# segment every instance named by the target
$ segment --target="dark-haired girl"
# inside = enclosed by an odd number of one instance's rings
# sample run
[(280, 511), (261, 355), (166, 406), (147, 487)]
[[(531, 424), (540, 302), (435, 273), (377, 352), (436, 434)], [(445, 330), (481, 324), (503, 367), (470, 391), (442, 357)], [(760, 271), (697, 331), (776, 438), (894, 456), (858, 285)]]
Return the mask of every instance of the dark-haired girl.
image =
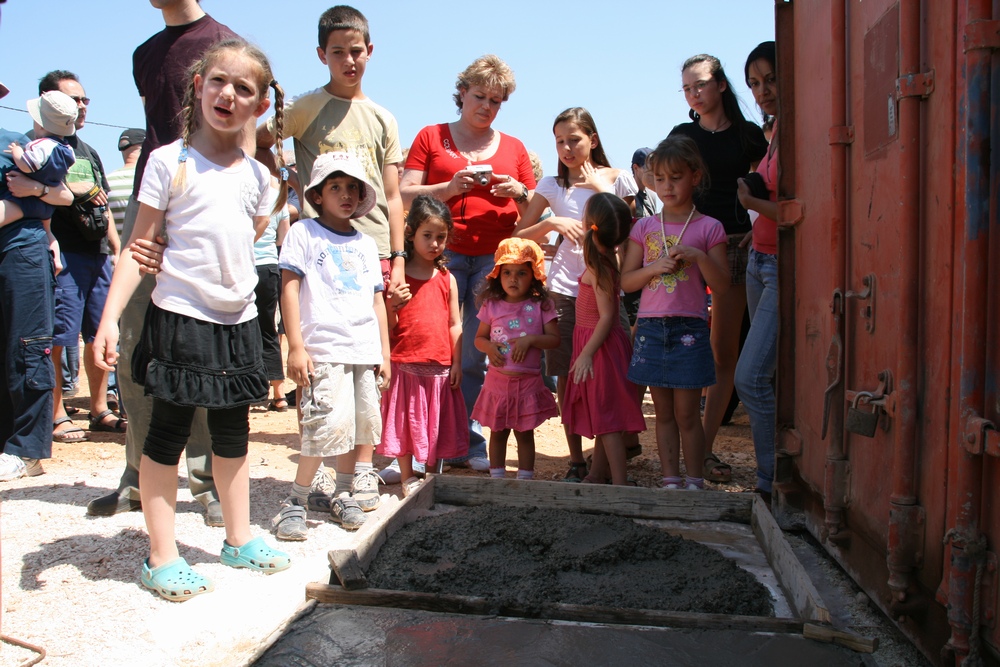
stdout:
[(671, 134), (688, 136), (696, 143), (706, 167), (710, 186), (695, 194), (694, 202), (698, 210), (722, 223), (728, 238), (727, 257), (730, 266), (731, 286), (725, 293), (713, 293), (711, 339), (717, 382), (707, 390), (703, 423), (705, 435), (704, 478), (714, 482), (731, 481), (731, 467), (713, 454), (713, 443), (733, 392), (734, 376), (740, 349), (740, 334), (746, 306), (745, 280), (747, 256), (745, 237), (751, 228), (748, 213), (737, 199), (737, 180), (751, 171), (765, 154), (767, 144), (761, 129), (744, 117), (739, 101), (718, 58), (703, 53), (687, 59), (682, 66), (682, 90), (689, 105), (691, 122), (675, 126)]

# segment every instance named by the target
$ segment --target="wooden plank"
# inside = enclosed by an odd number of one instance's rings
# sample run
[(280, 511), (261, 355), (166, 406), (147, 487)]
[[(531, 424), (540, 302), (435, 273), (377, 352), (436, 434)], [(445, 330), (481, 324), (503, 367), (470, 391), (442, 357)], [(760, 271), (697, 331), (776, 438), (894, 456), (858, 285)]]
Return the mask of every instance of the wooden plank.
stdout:
[(878, 638), (870, 638), (848, 631), (839, 630), (830, 626), (811, 623), (805, 623), (803, 629), (803, 636), (807, 638), (828, 643), (833, 643), (858, 652), (871, 653), (878, 649), (879, 642)]
[(829, 611), (798, 558), (794, 554), (766, 505), (758, 496), (753, 503), (751, 526), (764, 552), (782, 587), (789, 596), (796, 611), (803, 620), (829, 624), (831, 620)]
[(306, 592), (307, 597), (323, 603), (390, 607), (444, 613), (479, 615), (494, 615), (580, 622), (721, 630), (726, 629), (787, 633), (802, 633), (803, 624), (802, 620), (766, 617), (677, 612), (654, 610), (635, 610), (606, 607), (552, 603), (529, 607), (517, 605), (499, 606), (485, 598), (375, 589), (348, 591), (341, 587), (318, 583), (309, 583)]
[(391, 535), (410, 522), (410, 512), (415, 510), (432, 508), (435, 501), (435, 489), (439, 477), (429, 473), (424, 482), (414, 494), (403, 499), (395, 510), (387, 516), (378, 528), (363, 535), (354, 548), (360, 568), (367, 570), (378, 551)]
[(358, 560), (356, 552), (352, 549), (337, 549), (328, 551), (328, 559), (331, 569), (330, 584), (339, 584), (348, 590), (367, 588), (368, 584), (364, 571)]
[(746, 524), (750, 522), (752, 494), (709, 491), (695, 493), (679, 490), (673, 491), (632, 487), (539, 481), (494, 480), (457, 476), (441, 476), (436, 479), (435, 500), (442, 503), (460, 505), (498, 504), (522, 507), (537, 507), (650, 519), (667, 519), (691, 521), (728, 521)]

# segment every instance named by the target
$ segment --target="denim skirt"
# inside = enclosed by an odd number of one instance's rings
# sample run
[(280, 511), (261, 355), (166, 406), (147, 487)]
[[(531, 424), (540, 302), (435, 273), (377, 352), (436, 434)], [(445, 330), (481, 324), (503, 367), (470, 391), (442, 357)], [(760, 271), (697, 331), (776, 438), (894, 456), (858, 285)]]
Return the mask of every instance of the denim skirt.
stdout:
[(687, 389), (697, 389), (713, 385), (716, 381), (714, 361), (710, 341), (710, 332), (707, 322), (700, 318), (674, 317), (644, 318), (639, 317), (631, 361), (627, 376), (630, 381), (641, 386)]

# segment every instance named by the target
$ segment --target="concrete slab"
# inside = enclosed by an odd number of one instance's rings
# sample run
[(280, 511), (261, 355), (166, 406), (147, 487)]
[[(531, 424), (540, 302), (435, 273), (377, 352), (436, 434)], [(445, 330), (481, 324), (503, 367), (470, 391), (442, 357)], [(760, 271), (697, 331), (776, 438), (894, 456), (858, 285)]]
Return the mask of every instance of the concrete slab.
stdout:
[(316, 667), (330, 665), (384, 665), (388, 667), (438, 667), (451, 665), (508, 666), (646, 665), (716, 667), (776, 667), (875, 667), (872, 657), (829, 644), (808, 640), (796, 635), (724, 631), (702, 631), (570, 623), (491, 617), (479, 617), (393, 609), (327, 605), (319, 605), (298, 621), (254, 663), (255, 667)]

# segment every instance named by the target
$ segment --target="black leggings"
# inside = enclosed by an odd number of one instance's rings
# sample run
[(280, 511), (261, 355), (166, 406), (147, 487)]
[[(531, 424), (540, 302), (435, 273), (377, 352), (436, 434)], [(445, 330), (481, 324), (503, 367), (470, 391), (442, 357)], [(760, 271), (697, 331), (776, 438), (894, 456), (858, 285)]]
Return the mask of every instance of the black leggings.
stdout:
[[(176, 466), (190, 436), (195, 407), (179, 406), (157, 398), (153, 398), (149, 428), (143, 447), (143, 453), (155, 462), (164, 465)], [(239, 458), (247, 455), (249, 431), (249, 405), (228, 408), (207, 409), (207, 424), (211, 436), (213, 453), (223, 458)]]

